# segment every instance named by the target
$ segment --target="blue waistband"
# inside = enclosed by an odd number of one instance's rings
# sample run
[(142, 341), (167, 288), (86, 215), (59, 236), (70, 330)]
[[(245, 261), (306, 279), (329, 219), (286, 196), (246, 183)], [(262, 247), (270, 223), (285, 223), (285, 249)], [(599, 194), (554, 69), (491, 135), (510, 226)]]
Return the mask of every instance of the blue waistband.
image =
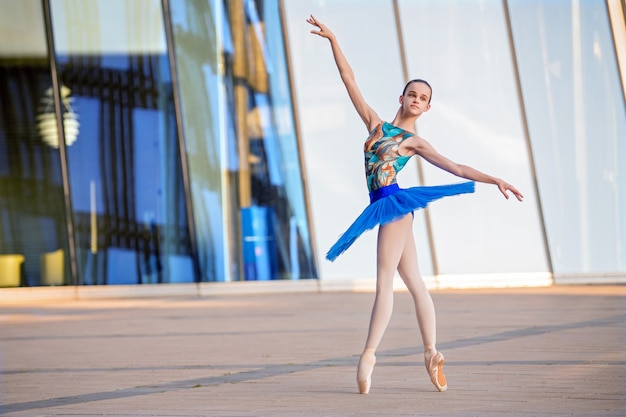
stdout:
[(396, 192), (400, 191), (400, 186), (396, 183), (371, 191), (369, 194), (370, 198), (370, 204), (374, 203), (382, 198), (389, 196), (396, 193)]

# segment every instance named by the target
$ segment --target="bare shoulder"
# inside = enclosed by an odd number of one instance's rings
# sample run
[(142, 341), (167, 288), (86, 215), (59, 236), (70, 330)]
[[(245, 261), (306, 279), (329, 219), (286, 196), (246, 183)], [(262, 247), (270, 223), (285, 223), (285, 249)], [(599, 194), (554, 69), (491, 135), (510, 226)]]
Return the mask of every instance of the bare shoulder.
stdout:
[(431, 148), (430, 144), (423, 138), (415, 134), (414, 134), (403, 141), (403, 145), (406, 149), (411, 151), (416, 154), (420, 154), (426, 149)]

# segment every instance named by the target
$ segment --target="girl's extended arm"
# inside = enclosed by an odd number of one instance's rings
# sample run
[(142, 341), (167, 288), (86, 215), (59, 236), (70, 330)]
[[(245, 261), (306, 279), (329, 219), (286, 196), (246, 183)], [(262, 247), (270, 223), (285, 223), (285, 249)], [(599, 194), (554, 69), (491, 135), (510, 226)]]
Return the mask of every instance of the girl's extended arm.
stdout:
[(456, 163), (452, 161), (440, 154), (424, 139), (418, 138), (415, 149), (416, 153), (420, 155), (429, 162), (434, 165), (457, 176), (471, 180), (484, 183), (495, 184), (499, 189), (506, 199), (510, 198), (508, 192), (511, 192), (519, 201), (523, 201), (523, 195), (514, 187), (501, 179), (488, 175), (469, 166)]
[(347, 90), (349, 96), (357, 112), (370, 132), (381, 120), (374, 110), (369, 106), (363, 97), (357, 85), (353, 71), (342, 51), (334, 34), (327, 27), (314, 17), (310, 16), (307, 20), (308, 23), (318, 28), (318, 30), (311, 30), (311, 33), (318, 35), (329, 40), (333, 54), (334, 59), (340, 74), (342, 80)]

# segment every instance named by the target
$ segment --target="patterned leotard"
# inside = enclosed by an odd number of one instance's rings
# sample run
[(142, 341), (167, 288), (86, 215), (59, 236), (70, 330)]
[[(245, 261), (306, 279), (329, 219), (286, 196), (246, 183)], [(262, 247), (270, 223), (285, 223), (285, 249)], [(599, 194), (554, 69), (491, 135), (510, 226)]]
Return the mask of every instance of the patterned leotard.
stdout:
[(413, 187), (406, 189), (402, 189), (398, 186), (396, 176), (406, 164), (411, 156), (399, 155), (400, 143), (414, 134), (384, 122), (371, 131), (364, 144), (365, 173), (370, 197), (370, 203), (347, 230), (339, 238), (327, 253), (326, 258), (332, 261), (351, 246), (362, 233), (379, 225), (383, 225), (397, 220), (418, 209), (424, 208), (431, 202), (443, 197), (474, 192), (474, 181), (446, 185)]
[(399, 149), (400, 143), (413, 134), (390, 124), (384, 121), (374, 129), (364, 144), (365, 171), (368, 189), (371, 192), (383, 187), (397, 183), (396, 175), (406, 164), (411, 156), (399, 155)]

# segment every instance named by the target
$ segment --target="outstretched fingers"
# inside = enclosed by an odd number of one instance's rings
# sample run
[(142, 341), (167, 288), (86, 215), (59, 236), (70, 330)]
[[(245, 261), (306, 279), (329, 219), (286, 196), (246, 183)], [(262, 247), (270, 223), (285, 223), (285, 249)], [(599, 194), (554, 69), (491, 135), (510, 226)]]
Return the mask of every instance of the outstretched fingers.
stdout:
[(310, 17), (306, 19), (307, 22), (312, 25), (317, 27), (320, 30), (311, 30), (311, 33), (314, 34), (318, 35), (322, 37), (330, 39), (333, 35), (333, 33), (323, 24), (316, 18), (312, 15)]
[(315, 26), (320, 30), (311, 30), (311, 33), (318, 34), (320, 34), (321, 30), (321, 25), (313, 15), (310, 16), (310, 17), (306, 19), (307, 23), (311, 24), (311, 25)]
[(523, 196), (518, 190), (513, 187), (511, 187), (511, 191), (520, 202), (523, 201)]
[(509, 199), (509, 195), (508, 192), (510, 192), (516, 197), (519, 202), (523, 201), (523, 195), (516, 188), (509, 184), (505, 182), (501, 182), (503, 183), (498, 184), (498, 186), (500, 190), (506, 199)]

